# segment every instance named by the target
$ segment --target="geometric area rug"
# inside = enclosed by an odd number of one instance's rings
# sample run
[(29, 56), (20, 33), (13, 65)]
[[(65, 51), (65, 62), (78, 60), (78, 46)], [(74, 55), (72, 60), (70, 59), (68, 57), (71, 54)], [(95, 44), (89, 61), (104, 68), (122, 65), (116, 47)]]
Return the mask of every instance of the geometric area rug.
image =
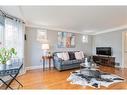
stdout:
[(71, 72), (71, 74), (67, 80), (68, 82), (69, 80), (71, 84), (77, 84), (83, 86), (90, 86), (94, 88), (100, 88), (100, 86), (104, 86), (107, 87), (112, 84), (114, 83), (123, 82), (125, 81), (124, 78), (121, 77), (114, 74), (112, 74), (100, 71), (101, 70), (93, 69), (80, 69), (82, 70), (77, 70), (73, 72)]

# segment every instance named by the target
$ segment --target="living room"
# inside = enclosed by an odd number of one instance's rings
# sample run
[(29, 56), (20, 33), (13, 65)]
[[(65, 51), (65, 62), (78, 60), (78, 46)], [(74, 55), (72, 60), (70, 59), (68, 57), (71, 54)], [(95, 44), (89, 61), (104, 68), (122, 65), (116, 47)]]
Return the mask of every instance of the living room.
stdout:
[[(126, 37), (127, 26), (126, 28), (127, 7), (125, 6), (77, 6), (0, 6), (1, 13), (0, 21), (1, 25), (0, 32), (0, 46), (1, 50), (0, 53), (1, 57), (0, 61), (2, 65), (3, 60), (1, 56), (4, 50), (12, 48), (11, 52), (18, 58), (13, 58), (13, 61), (23, 63), (22, 67), (15, 77), (11, 77), (13, 79), (17, 78), (17, 80), (12, 80), (11, 83), (6, 85), (6, 82), (1, 81), (1, 89), (15, 89), (19, 85), (19, 89), (65, 89), (63, 90), (72, 89), (82, 89), (86, 90), (91, 89), (95, 90), (96, 89), (127, 89), (126, 77), (127, 77), (126, 70), (127, 72), (126, 55), (126, 48), (127, 50), (126, 41), (127, 41)], [(6, 74), (0, 73), (2, 76), (1, 80), (8, 81), (7, 72)], [(91, 76), (81, 76), (82, 72), (86, 72), (92, 74)], [(3, 69), (1, 65), (1, 72), (5, 70), (11, 70), (9, 69)], [(7, 59), (3, 62), (10, 60), (7, 56)], [(11, 67), (12, 63), (6, 62), (8, 63)], [(100, 78), (100, 76), (106, 77), (108, 78)], [(85, 81), (80, 80), (80, 78), (85, 79)], [(81, 70), (85, 67), (86, 69)], [(89, 65), (88, 67), (85, 65)], [(85, 82), (90, 81), (87, 83)]]

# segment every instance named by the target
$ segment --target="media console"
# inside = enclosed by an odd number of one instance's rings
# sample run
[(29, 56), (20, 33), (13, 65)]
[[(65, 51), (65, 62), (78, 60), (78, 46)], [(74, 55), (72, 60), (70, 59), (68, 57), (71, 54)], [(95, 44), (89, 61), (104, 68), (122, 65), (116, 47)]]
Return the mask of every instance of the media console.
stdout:
[(93, 56), (93, 61), (98, 64), (106, 66), (115, 67), (115, 57), (108, 56), (104, 56), (100, 55), (102, 56), (96, 55)]

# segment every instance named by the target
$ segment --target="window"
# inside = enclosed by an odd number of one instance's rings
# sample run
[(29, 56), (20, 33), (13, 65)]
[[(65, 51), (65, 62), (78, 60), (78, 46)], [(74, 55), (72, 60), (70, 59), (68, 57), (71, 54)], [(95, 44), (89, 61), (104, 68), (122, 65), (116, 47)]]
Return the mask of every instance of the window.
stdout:
[(83, 35), (82, 40), (83, 43), (88, 43), (88, 35)]
[(5, 21), (5, 40), (4, 38), (5, 42), (5, 47), (8, 48), (15, 48), (17, 52), (17, 56), (21, 58), (22, 56), (23, 58), (23, 55), (24, 51), (23, 53), (24, 47), (24, 35), (23, 26), (22, 22), (20, 22), (14, 19), (14, 20), (6, 18)]
[[(21, 23), (23, 22), (18, 19), (12, 18), (11, 19), (4, 16), (0, 14), (0, 47), (4, 47), (9, 49), (11, 48), (15, 48), (15, 49), (17, 53), (16, 58), (12, 58), (12, 61), (17, 62), (25, 63), (24, 62), (24, 36), (25, 28), (25, 24)], [(24, 70), (24, 65), (23, 68), (22, 70)]]
[(3, 38), (4, 40), (3, 36), (4, 38), (3, 34), (4, 28), (4, 24), (2, 16), (0, 16), (0, 47), (4, 46), (3, 45)]
[(25, 27), (23, 23), (15, 19), (5, 18), (4, 16), (3, 20), (1, 15), (0, 17), (0, 47), (5, 47), (9, 49), (11, 48), (15, 48), (15, 49), (17, 52), (17, 57), (21, 59), (23, 59), (24, 55), (24, 35)]
[(0, 25), (0, 47), (2, 47), (3, 42), (2, 38), (3, 40), (3, 28), (1, 24)]

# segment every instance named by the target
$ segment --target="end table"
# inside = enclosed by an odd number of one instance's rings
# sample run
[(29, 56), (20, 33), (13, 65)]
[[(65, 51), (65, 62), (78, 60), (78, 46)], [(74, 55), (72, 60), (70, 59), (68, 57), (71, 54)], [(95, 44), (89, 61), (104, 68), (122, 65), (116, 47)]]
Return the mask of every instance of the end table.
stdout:
[(49, 69), (51, 69), (51, 61), (53, 58), (53, 56), (42, 56), (43, 64), (43, 71), (45, 68), (46, 63), (50, 64), (49, 65)]

